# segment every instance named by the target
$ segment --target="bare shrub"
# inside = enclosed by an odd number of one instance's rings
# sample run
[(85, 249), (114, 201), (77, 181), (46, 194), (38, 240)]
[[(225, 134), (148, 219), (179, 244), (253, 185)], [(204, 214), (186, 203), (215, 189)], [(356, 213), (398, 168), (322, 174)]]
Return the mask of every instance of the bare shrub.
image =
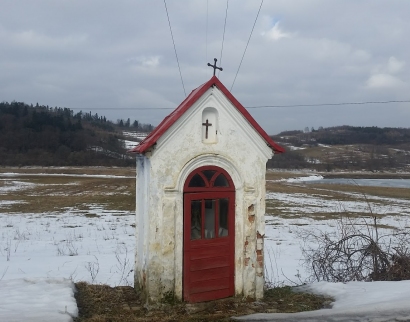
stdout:
[(121, 275), (120, 276), (119, 285), (123, 284), (129, 287), (130, 283), (128, 279), (130, 275), (133, 271), (133, 268), (132, 263), (128, 255), (128, 250), (125, 244), (118, 244), (115, 253), (115, 255), (117, 262), (116, 268), (116, 272)]
[(97, 276), (99, 272), (100, 267), (98, 259), (94, 254), (95, 261), (86, 262), (85, 265), (85, 267), (90, 274), (91, 278), (91, 283), (94, 283)]
[(305, 242), (302, 248), (305, 263), (311, 274), (311, 279), (318, 281), (324, 280), (332, 282), (365, 281), (410, 279), (410, 258), (409, 251), (410, 233), (405, 230), (395, 229), (381, 235), (379, 231), (378, 218), (373, 215), (372, 217), (357, 219), (342, 217), (338, 220), (336, 230), (331, 232), (318, 230), (314, 231), (304, 231), (299, 234)]
[(386, 273), (388, 281), (389, 280), (397, 281), (402, 280), (410, 280), (410, 254), (405, 254), (407, 255), (402, 255), (394, 256), (392, 259), (392, 265), (390, 266), (388, 271)]

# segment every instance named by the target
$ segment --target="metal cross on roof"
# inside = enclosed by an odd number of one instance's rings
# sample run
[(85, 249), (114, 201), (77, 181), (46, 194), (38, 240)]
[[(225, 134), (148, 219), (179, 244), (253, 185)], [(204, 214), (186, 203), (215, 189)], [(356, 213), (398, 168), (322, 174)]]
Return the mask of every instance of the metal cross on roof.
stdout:
[(214, 68), (213, 75), (214, 77), (215, 75), (216, 69), (220, 69), (218, 70), (223, 71), (223, 68), (221, 67), (217, 67), (216, 64), (217, 60), (218, 59), (214, 58), (214, 65), (213, 65), (209, 63), (206, 65)]

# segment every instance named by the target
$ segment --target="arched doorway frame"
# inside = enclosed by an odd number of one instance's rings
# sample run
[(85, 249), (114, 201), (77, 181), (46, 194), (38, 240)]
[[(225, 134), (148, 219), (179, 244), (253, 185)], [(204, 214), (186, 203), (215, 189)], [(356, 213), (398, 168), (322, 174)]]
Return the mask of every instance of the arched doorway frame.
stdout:
[[(171, 199), (176, 198), (175, 209), (176, 213), (182, 214), (174, 217), (175, 237), (175, 254), (174, 259), (175, 277), (175, 296), (182, 300), (183, 296), (182, 280), (183, 274), (183, 190), (187, 177), (197, 168), (208, 165), (213, 165), (224, 169), (229, 175), (232, 180), (235, 187), (235, 196), (236, 200), (235, 211), (236, 214), (242, 214), (245, 206), (244, 202), (240, 202), (245, 196), (243, 179), (233, 162), (228, 158), (224, 156), (212, 154), (203, 154), (189, 160), (180, 171), (174, 187), (166, 189), (165, 192)], [(243, 220), (235, 220), (235, 259), (240, 259), (243, 255), (243, 245), (237, 245), (238, 241), (244, 239), (244, 224)], [(242, 261), (235, 261), (235, 294), (242, 294), (244, 282), (243, 277), (240, 273), (242, 269)]]

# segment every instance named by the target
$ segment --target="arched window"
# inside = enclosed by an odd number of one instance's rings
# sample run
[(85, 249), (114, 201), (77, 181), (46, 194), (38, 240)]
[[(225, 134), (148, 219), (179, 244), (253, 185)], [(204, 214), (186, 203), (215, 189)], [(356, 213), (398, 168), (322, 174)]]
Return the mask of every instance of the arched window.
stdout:
[(221, 168), (214, 166), (204, 166), (199, 168), (198, 168), (190, 174), (186, 180), (184, 188), (184, 192), (190, 192), (213, 191), (234, 191), (235, 189), (234, 185), (229, 175), (226, 171)]

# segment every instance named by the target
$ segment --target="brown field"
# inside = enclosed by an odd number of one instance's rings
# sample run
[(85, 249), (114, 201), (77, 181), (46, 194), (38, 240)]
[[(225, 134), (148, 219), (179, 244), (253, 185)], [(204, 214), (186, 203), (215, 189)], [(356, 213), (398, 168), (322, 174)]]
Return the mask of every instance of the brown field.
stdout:
[[(11, 179), (34, 185), (22, 190), (13, 191), (2, 195), (2, 200), (19, 201), (21, 202), (7, 206), (7, 212), (12, 213), (22, 212), (27, 213), (53, 212), (68, 207), (76, 207), (82, 209), (87, 204), (99, 204), (104, 205), (106, 209), (134, 211), (135, 207), (135, 168), (80, 167), (76, 168), (63, 167), (41, 168), (0, 168), (0, 177)], [(277, 180), (313, 175), (313, 172), (289, 172), (268, 170), (266, 177), (266, 186), (267, 192), (277, 192), (290, 194), (299, 193), (320, 197), (326, 200), (339, 200), (350, 201), (365, 200), (370, 196), (404, 199), (410, 200), (410, 194), (408, 189), (398, 188), (372, 187), (350, 185), (289, 183)], [(1, 175), (10, 172), (17, 174), (11, 177), (5, 177)], [(7, 180), (0, 180), (0, 188), (7, 184)], [(267, 200), (267, 210), (274, 201)], [(372, 174), (366, 173), (361, 176), (368, 178)], [(108, 177), (91, 177), (94, 175), (105, 175)], [(352, 195), (353, 192), (362, 196), (358, 198)], [(61, 174), (71, 175), (73, 176), (61, 176)], [(48, 176), (37, 175), (44, 173)], [(373, 175), (378, 178), (380, 174)], [(350, 174), (344, 174), (345, 178)], [(280, 215), (278, 212), (273, 215)]]
[[(0, 168), (0, 176), (5, 179), (0, 181), (0, 188), (7, 186), (7, 178), (29, 184), (25, 189), (19, 189), (2, 194), (2, 199), (6, 201), (20, 201), (17, 203), (8, 205), (6, 209), (8, 214), (19, 213), (32, 213), (53, 212), (57, 214), (62, 209), (70, 207), (80, 209), (86, 209), (92, 204), (103, 205), (105, 209), (132, 211), (135, 209), (135, 168), (107, 168), (101, 167), (65, 168), (36, 168)], [(278, 180), (310, 175), (312, 172), (296, 172), (274, 171), (268, 170), (266, 177), (266, 184), (267, 192), (274, 192), (290, 194), (302, 194), (331, 201), (365, 201), (373, 196), (389, 198), (405, 199), (410, 200), (409, 189), (397, 188), (372, 187), (353, 185), (289, 183)], [(276, 200), (266, 200), (266, 210), (269, 215), (284, 218), (295, 218), (298, 214), (293, 214), (289, 204)], [(329, 219), (338, 216), (333, 212), (318, 212), (310, 216), (316, 219)], [(11, 177), (2, 176), (2, 174), (11, 172), (15, 174)], [(358, 214), (345, 212), (345, 216), (358, 216)], [(371, 177), (371, 173), (360, 174), (366, 178)], [(108, 177), (93, 177), (93, 175), (105, 175)], [(389, 201), (378, 201), (383, 204)], [(344, 178), (350, 174), (343, 174)], [(378, 178), (380, 174), (373, 175)], [(61, 176), (64, 174), (73, 176)], [(389, 173), (383, 175), (388, 177)], [(335, 177), (338, 174), (332, 173)], [(38, 174), (48, 174), (43, 176)]]
[[(21, 202), (7, 206), (7, 213), (28, 213), (57, 212), (63, 208), (72, 207), (83, 209), (90, 204), (95, 204), (104, 205), (106, 209), (134, 211), (135, 207), (135, 169), (127, 168), (123, 169), (119, 168), (85, 168), (43, 168), (1, 169), (0, 174), (10, 172), (19, 174), (12, 177), (4, 177), (30, 184), (34, 186), (28, 186), (24, 189), (10, 192), (2, 196), (3, 200), (19, 201)], [(92, 175), (127, 176), (125, 177), (92, 177)], [(0, 182), (0, 188), (7, 184), (6, 179)], [(47, 173), (47, 176), (33, 175), (37, 173)], [(61, 174), (68, 174), (74, 176), (61, 176)], [(90, 176), (81, 176), (85, 174)]]

